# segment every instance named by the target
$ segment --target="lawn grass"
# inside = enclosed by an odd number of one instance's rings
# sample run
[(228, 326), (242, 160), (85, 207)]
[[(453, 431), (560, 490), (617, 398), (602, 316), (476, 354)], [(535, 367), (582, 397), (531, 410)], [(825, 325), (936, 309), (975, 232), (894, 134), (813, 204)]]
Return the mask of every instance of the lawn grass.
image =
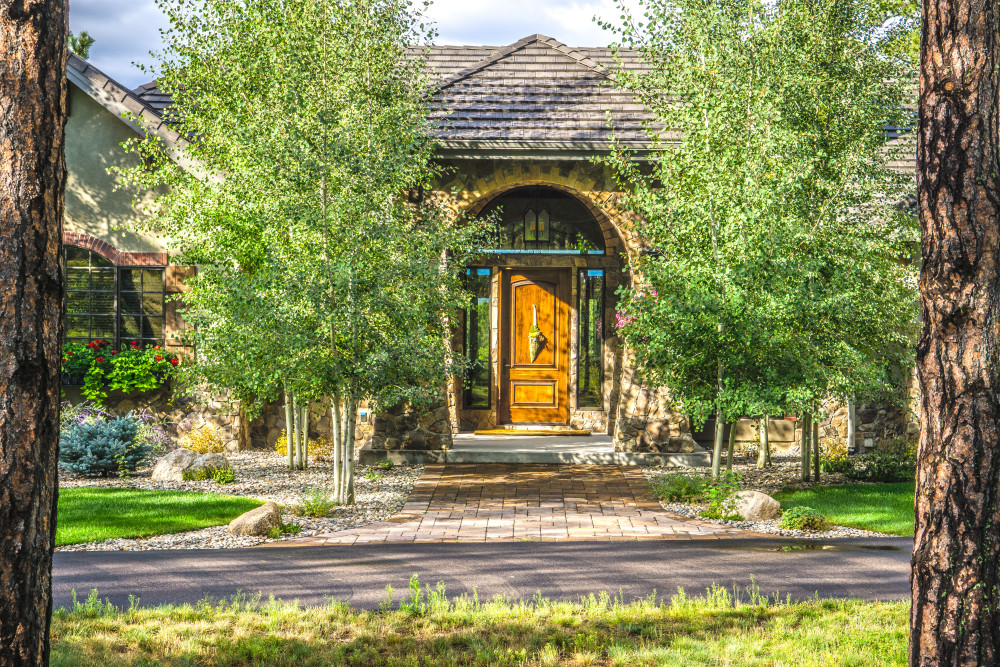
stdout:
[(740, 603), (718, 588), (702, 599), (679, 596), (664, 604), (649, 600), (626, 603), (598, 596), (575, 603), (543, 600), (481, 602), (468, 596), (449, 600), (442, 594), (378, 612), (355, 611), (340, 602), (306, 610), (294, 604), (237, 599), (221, 603), (118, 610), (99, 602), (95, 596), (71, 609), (57, 609), (53, 617), (51, 665), (76, 667), (83, 664), (118, 665), (338, 665), (443, 667), (447, 665), (625, 667), (696, 665), (769, 666), (882, 666), (907, 664), (908, 603), (837, 600), (770, 604), (759, 599)]
[(809, 506), (824, 515), (834, 524), (876, 531), (901, 536), (912, 536), (914, 532), (914, 481), (909, 482), (831, 486), (820, 486), (805, 490), (782, 492), (775, 495), (783, 509), (793, 506)]
[(59, 490), (56, 546), (117, 538), (134, 538), (179, 532), (227, 523), (241, 514), (261, 505), (261, 501), (249, 498), (194, 492), (79, 487)]

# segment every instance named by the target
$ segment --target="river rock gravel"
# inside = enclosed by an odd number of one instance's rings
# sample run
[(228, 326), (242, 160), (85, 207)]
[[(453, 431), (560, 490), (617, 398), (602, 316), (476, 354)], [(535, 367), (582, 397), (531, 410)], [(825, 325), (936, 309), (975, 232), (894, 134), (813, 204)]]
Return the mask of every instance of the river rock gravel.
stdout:
[[(799, 456), (772, 455), (772, 466), (761, 469), (756, 466), (756, 459), (738, 456), (734, 457), (733, 470), (740, 475), (740, 489), (758, 491), (771, 496), (780, 491), (805, 489), (820, 485), (838, 485), (856, 482), (839, 473), (822, 473), (819, 481), (804, 482), (801, 478), (801, 462)], [(761, 521), (736, 521), (711, 519), (699, 516), (708, 506), (703, 504), (661, 500), (661, 505), (665, 510), (686, 517), (755, 532), (796, 538), (823, 539), (854, 537), (893, 537), (883, 533), (835, 525), (826, 531), (791, 530), (780, 528), (780, 519)], [(708, 475), (710, 471), (666, 466), (643, 468), (644, 474), (652, 485), (660, 477), (679, 472)]]
[(90, 487), (193, 491), (250, 497), (263, 501), (273, 501), (281, 507), (283, 523), (300, 525), (301, 533), (287, 534), (277, 539), (253, 536), (240, 536), (229, 533), (225, 525), (173, 534), (137, 539), (116, 539), (57, 547), (56, 551), (121, 551), (169, 549), (218, 549), (250, 546), (354, 528), (388, 519), (402, 508), (424, 466), (396, 466), (389, 470), (358, 465), (355, 470), (356, 505), (335, 507), (328, 518), (310, 518), (298, 516), (293, 511), (306, 489), (320, 487), (332, 489), (333, 464), (312, 462), (306, 471), (288, 471), (285, 458), (271, 452), (249, 451), (226, 455), (236, 475), (235, 483), (220, 485), (212, 481), (155, 482), (150, 479), (151, 465), (146, 465), (125, 478), (96, 479), (79, 477), (60, 470), (59, 488)]

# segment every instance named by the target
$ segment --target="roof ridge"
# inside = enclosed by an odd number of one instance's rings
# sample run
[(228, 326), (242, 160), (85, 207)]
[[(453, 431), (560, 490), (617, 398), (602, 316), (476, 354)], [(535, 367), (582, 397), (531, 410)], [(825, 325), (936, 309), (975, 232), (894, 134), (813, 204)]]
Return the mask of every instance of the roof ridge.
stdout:
[(535, 33), (504, 47), (499, 48), (470, 67), (459, 71), (437, 88), (438, 92), (456, 84), (496, 63), (502, 59), (532, 44), (539, 43), (545, 45), (603, 76), (608, 77), (606, 68), (590, 58), (581, 54), (558, 40), (543, 34)]

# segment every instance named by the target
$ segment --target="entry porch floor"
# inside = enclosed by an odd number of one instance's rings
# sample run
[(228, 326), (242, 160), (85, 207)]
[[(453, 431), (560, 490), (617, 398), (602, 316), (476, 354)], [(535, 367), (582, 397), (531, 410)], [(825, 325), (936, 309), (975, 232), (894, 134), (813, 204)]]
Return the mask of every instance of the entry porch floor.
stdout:
[(446, 450), (424, 451), (395, 450), (387, 452), (365, 448), (360, 453), (362, 463), (368, 464), (382, 458), (387, 458), (398, 464), (409, 463), (541, 464), (654, 466), (659, 465), (706, 466), (710, 464), (709, 452), (704, 451), (688, 454), (672, 454), (645, 452), (614, 452), (611, 436), (601, 434), (593, 434), (588, 436), (570, 435), (475, 435), (471, 433), (459, 433), (454, 436), (452, 449)]

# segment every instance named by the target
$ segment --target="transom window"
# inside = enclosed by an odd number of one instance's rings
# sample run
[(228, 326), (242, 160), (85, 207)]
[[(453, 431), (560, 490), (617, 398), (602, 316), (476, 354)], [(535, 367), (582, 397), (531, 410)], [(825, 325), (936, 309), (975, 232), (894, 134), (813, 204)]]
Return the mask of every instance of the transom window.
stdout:
[(164, 344), (165, 298), (164, 267), (115, 267), (110, 261), (87, 249), (71, 246), (64, 246), (66, 273), (66, 296), (64, 307), (66, 342), (88, 343), (94, 340), (109, 340), (117, 347), (123, 342), (138, 341), (140, 345)]
[(515, 189), (496, 198), (483, 209), (481, 216), (495, 216), (497, 223), (497, 247), (489, 251), (500, 253), (604, 254), (605, 249), (603, 233), (592, 212), (577, 199), (554, 188), (542, 186), (528, 186)]

